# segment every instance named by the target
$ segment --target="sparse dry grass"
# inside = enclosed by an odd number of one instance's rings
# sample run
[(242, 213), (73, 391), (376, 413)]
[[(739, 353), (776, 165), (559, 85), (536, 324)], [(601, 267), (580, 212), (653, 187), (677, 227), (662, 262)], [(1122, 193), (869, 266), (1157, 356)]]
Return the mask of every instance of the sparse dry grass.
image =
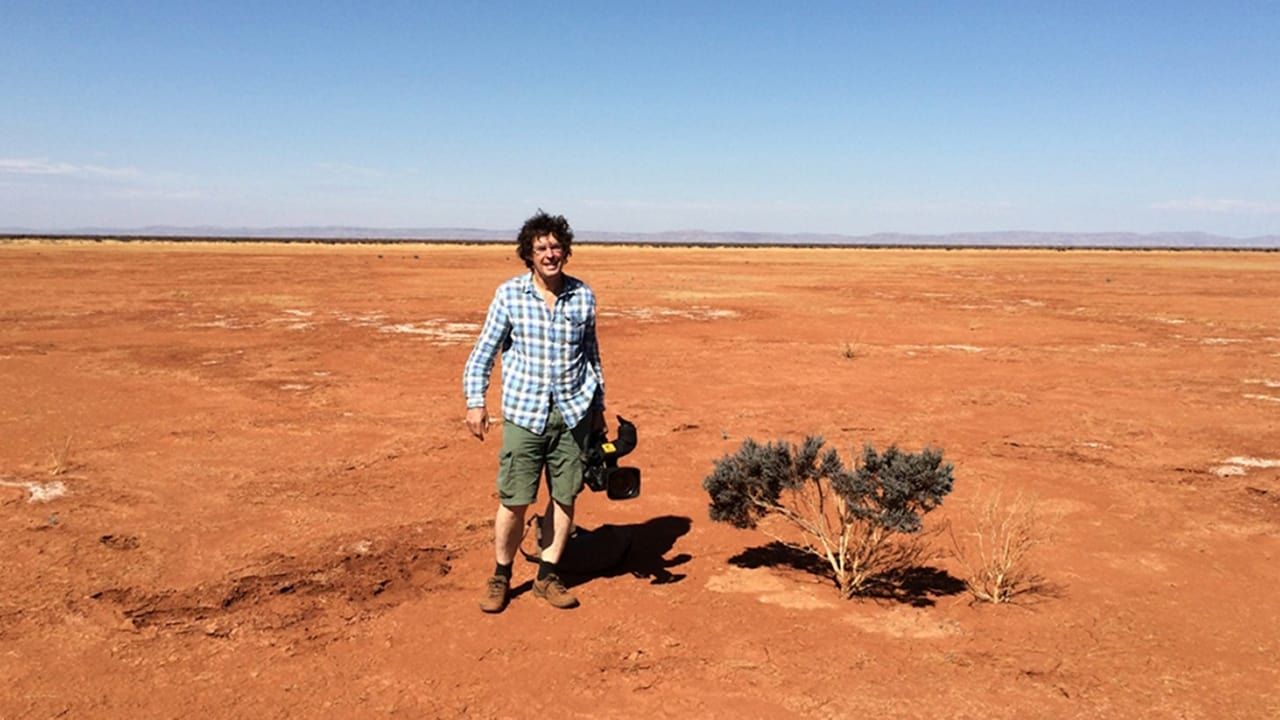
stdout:
[(1019, 495), (1006, 504), (998, 492), (982, 502), (971, 530), (958, 535), (952, 526), (950, 532), (955, 556), (964, 569), (963, 580), (969, 593), (977, 600), (997, 604), (1010, 602), (1020, 596), (1045, 591), (1048, 587), (1045, 578), (1034, 570), (1032, 559), (1033, 550), (1047, 540), (1047, 532), (1036, 511), (1035, 502)]
[(55, 477), (66, 474), (71, 467), (72, 446), (73, 438), (69, 433), (61, 443), (52, 445), (48, 452), (48, 474)]

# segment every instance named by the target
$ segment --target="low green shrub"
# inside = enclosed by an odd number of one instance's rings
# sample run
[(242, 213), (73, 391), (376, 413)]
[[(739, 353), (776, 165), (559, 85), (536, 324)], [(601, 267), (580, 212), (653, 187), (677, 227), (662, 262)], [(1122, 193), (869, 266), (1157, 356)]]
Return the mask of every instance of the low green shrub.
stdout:
[[(713, 472), (703, 480), (703, 487), (710, 495), (710, 519), (743, 528), (761, 528), (787, 546), (819, 557), (830, 567), (832, 579), (846, 598), (861, 593), (872, 578), (902, 569), (920, 556), (921, 548), (904, 537), (921, 532), (923, 516), (940, 505), (953, 486), (952, 465), (944, 463), (941, 451), (927, 448), (915, 454), (890, 447), (882, 454), (867, 444), (855, 469), (847, 468), (835, 449), (825, 449), (822, 437), (810, 436), (797, 446), (783, 440), (762, 445), (748, 438), (737, 452), (717, 460)], [(786, 535), (759, 524), (772, 516), (783, 520), (794, 530)]]

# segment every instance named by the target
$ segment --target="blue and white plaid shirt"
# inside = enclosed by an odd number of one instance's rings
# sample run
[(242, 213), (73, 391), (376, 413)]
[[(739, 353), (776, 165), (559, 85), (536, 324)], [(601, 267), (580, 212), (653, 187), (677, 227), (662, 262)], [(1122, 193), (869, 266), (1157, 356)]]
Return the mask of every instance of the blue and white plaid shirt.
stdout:
[(604, 381), (596, 332), (596, 301), (593, 291), (580, 280), (564, 274), (564, 288), (550, 309), (533, 283), (532, 272), (505, 281), (496, 291), (479, 336), (464, 368), (463, 388), (468, 408), (483, 407), (494, 362), (501, 349), (502, 355), (502, 411), (504, 418), (535, 433), (543, 433), (553, 401), (559, 409), (567, 426), (575, 427), (593, 407), (604, 410)]

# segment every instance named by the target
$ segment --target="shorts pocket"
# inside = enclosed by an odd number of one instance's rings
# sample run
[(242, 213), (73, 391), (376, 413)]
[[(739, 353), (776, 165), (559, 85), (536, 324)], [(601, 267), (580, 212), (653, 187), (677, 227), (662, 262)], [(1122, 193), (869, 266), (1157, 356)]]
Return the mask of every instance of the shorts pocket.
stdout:
[(515, 485), (513, 481), (514, 452), (510, 449), (504, 448), (498, 454), (497, 490), (500, 501), (507, 502), (515, 498)]

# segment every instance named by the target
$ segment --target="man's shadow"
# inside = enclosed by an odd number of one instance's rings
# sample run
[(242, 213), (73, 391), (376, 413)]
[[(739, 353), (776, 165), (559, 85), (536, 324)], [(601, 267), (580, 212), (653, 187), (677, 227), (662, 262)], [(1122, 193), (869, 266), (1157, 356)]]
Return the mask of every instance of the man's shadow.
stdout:
[[(691, 527), (691, 518), (668, 515), (649, 519), (641, 523), (601, 525), (595, 528), (577, 528), (569, 539), (558, 564), (561, 576), (570, 588), (600, 578), (609, 578), (627, 575), (647, 580), (652, 584), (667, 584), (679, 582), (687, 576), (683, 573), (675, 573), (670, 570), (686, 563), (692, 558), (687, 552), (667, 557), (680, 537), (688, 533)], [(525, 558), (535, 562), (538, 558), (525, 551)], [(521, 585), (516, 592), (526, 589)]]

